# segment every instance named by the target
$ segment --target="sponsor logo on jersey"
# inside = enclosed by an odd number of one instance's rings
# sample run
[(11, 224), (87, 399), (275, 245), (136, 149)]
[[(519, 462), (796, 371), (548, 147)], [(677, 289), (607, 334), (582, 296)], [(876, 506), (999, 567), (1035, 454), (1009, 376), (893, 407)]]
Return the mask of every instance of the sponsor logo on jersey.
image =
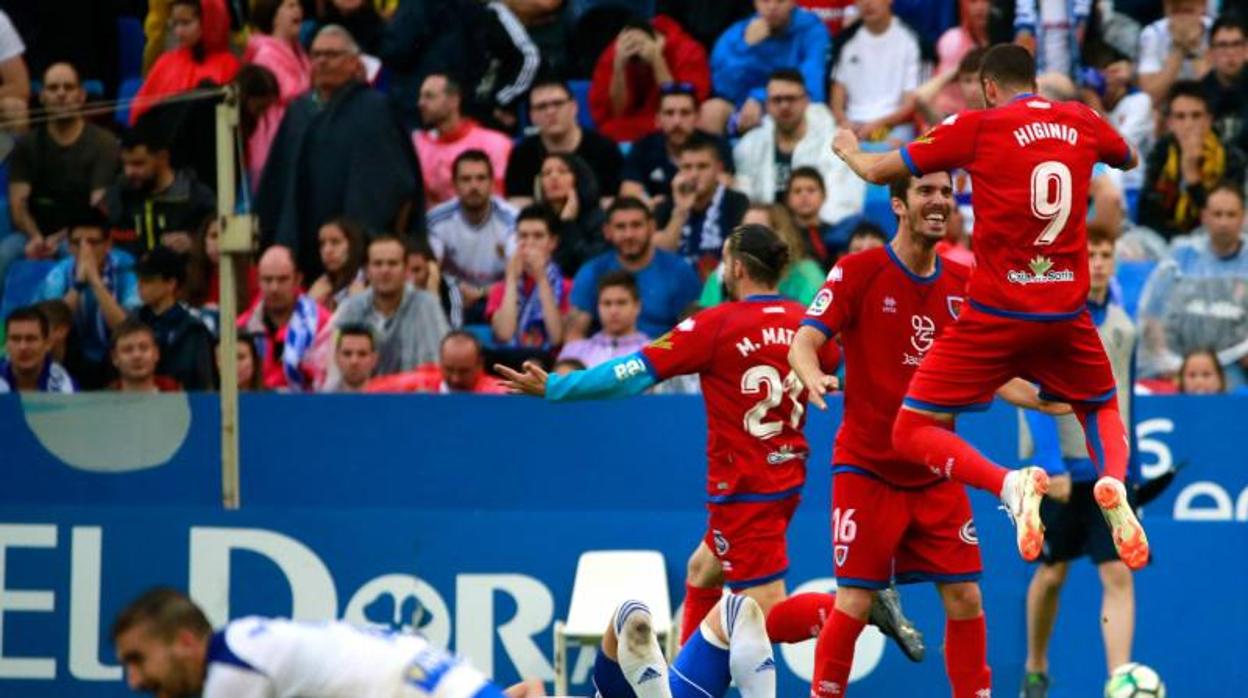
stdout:
[(973, 519), (969, 519), (962, 526), (959, 531), (959, 538), (969, 545), (978, 545), (978, 541), (977, 530), (975, 525)]
[(1011, 283), (1023, 285), (1073, 282), (1075, 278), (1074, 272), (1068, 269), (1057, 270), (1053, 269), (1054, 264), (1052, 260), (1042, 255), (1037, 255), (1028, 262), (1029, 270), (1011, 270), (1007, 272), (1007, 280)]
[(834, 297), (832, 290), (828, 288), (823, 288), (817, 294), (812, 301), (807, 312), (808, 315), (817, 316), (822, 315), (830, 306)]
[(797, 459), (804, 459), (807, 454), (794, 451), (791, 446), (785, 445), (778, 450), (768, 454), (767, 459), (768, 464), (773, 465), (779, 465)]
[(903, 366), (912, 366), (916, 367), (920, 364), (926, 353), (933, 346), (936, 329), (935, 322), (928, 315), (912, 315), (911, 323), (914, 333), (910, 339), (911, 345), (918, 354), (912, 354), (903, 351)]
[(960, 296), (947, 296), (947, 308), (951, 316), (955, 319), (959, 318), (965, 304), (965, 298)]
[(614, 366), (614, 373), (617, 381), (624, 381), (632, 377), (645, 372), (645, 364), (639, 359), (635, 358)]
[(895, 298), (891, 296), (886, 296), (883, 300), (883, 305), (882, 310), (886, 313), (897, 313), (897, 302)]
[(844, 565), (848, 555), (848, 545), (839, 544), (834, 547), (834, 558), (836, 566), (840, 567)]
[(727, 540), (719, 530), (713, 530), (712, 533), (713, 540), (715, 547), (716, 554), (721, 557), (727, 554), (730, 548), (729, 542)]

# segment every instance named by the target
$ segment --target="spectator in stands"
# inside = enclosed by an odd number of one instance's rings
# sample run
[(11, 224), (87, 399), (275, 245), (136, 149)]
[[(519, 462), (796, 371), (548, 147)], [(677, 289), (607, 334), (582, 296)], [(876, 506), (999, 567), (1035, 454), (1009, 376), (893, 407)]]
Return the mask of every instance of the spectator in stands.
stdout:
[(141, 305), (131, 256), (113, 248), (102, 219), (97, 215), (70, 224), (67, 236), (71, 257), (58, 262), (43, 281), (37, 295), (40, 300), (63, 299), (74, 312), (74, 332), (84, 364), (75, 377), (84, 389), (102, 388), (106, 381), (110, 331), (124, 321), (128, 313)]
[(1184, 394), (1203, 395), (1213, 395), (1226, 393), (1228, 388), (1225, 373), (1216, 353), (1206, 347), (1190, 350), (1184, 357), (1177, 378), (1179, 392)]
[(1209, 68), (1206, 56), (1208, 33), (1212, 20), (1204, 14), (1205, 0), (1164, 0), (1165, 17), (1145, 27), (1140, 34), (1137, 64), (1140, 88), (1148, 93), (1156, 104), (1162, 104), (1177, 81), (1200, 79)]
[(492, 166), (487, 155), (480, 150), (469, 150), (459, 155), (451, 166), (457, 197), (430, 210), (428, 214), (429, 241), (443, 273), (458, 286), (465, 307), (467, 322), (476, 322), (483, 318), (485, 296), (490, 285), (504, 277), (507, 253), (514, 233), (516, 210), (502, 198), (491, 195), (493, 177)]
[(505, 392), (499, 381), (485, 373), (484, 353), (479, 339), (472, 333), (462, 330), (456, 330), (447, 334), (442, 340), (437, 362), (423, 365), (409, 372), (375, 378), (367, 385), (366, 392), (416, 392), (445, 394), (456, 393), (501, 394)]
[(598, 59), (590, 89), (589, 102), (594, 121), (603, 135), (620, 142), (633, 142), (652, 130), (663, 84), (688, 84), (699, 100), (707, 99), (710, 88), (710, 74), (705, 50), (670, 18), (660, 15), (647, 22), (639, 18), (629, 21)]
[(723, 183), (724, 168), (716, 141), (699, 136), (691, 136), (681, 149), (678, 161), (679, 171), (673, 181), (673, 198), (659, 204), (655, 212), (655, 221), (661, 228), (654, 242), (663, 249), (677, 252), (699, 271), (699, 278), (703, 278), (716, 266), (722, 252), (722, 244), (731, 230), (738, 225), (750, 202), (746, 196)]
[(129, 318), (114, 330), (110, 354), (112, 363), (119, 377), (110, 384), (109, 389), (118, 392), (145, 393), (168, 392), (179, 392), (181, 388), (177, 381), (167, 376), (159, 374), (157, 369), (161, 356), (154, 330), (138, 318)]
[(269, 70), (275, 78), (279, 87), (280, 103), (283, 107), (307, 91), (311, 86), (311, 64), (307, 53), (299, 42), (303, 11), (299, 0), (253, 0), (249, 15), (252, 29), (243, 58), (244, 63), (259, 65)]
[(558, 356), (558, 362), (579, 361), (582, 369), (593, 367), (606, 361), (638, 351), (651, 341), (651, 337), (639, 331), (637, 323), (641, 312), (641, 298), (636, 278), (627, 270), (620, 269), (603, 274), (597, 284), (597, 315), (602, 329), (589, 337), (567, 343)]
[[(262, 363), (259, 351), (260, 338), (249, 332), (239, 331), (237, 335), (236, 366), (237, 385), (240, 391), (263, 392), (266, 388), (263, 382), (263, 377), (260, 367)], [(218, 345), (218, 364), (220, 369), (220, 349)]]
[[(340, 379), (333, 392), (363, 392), (367, 383), (372, 377), (378, 363), (378, 353), (376, 349), (372, 330), (365, 324), (349, 324), (338, 327), (334, 361)], [(323, 387), (321, 392), (331, 392), (330, 387)]]
[(1245, 196), (1239, 184), (1224, 183), (1211, 189), (1201, 216), (1203, 227), (1188, 240), (1174, 245), (1169, 258), (1161, 262), (1149, 278), (1141, 295), (1139, 310), (1143, 338), (1139, 358), (1140, 371), (1144, 376), (1172, 375), (1179, 369), (1180, 358), (1194, 348), (1211, 348), (1216, 351), (1232, 386), (1244, 385), (1248, 376), (1248, 253), (1244, 248)]
[[(69, 63), (54, 63), (44, 72), (39, 98), (48, 120), (18, 142), (10, 160), (9, 183), (9, 200), (14, 228), (26, 235), (25, 256), (32, 259), (54, 258), (65, 237), (67, 223), (81, 217), (86, 210), (101, 203), (117, 172), (119, 154), (117, 138), (108, 131), (87, 121), (78, 111), (87, 100), (77, 70)], [(0, 260), (0, 278), (4, 277), (5, 262)]]
[(26, 49), (21, 37), (15, 28), (7, 13), (0, 11), (0, 121), (8, 125), (6, 130), (15, 133), (25, 132), (31, 88), (28, 68), (24, 56)]
[(1092, 4), (1089, 0), (1082, 0), (1051, 2), (1040, 0), (1017, 0), (1014, 20), (1015, 42), (1027, 48), (1035, 57), (1039, 72), (1054, 72), (1073, 77), (1079, 69), (1080, 57)]
[(169, 237), (180, 237), (188, 248), (192, 235), (202, 220), (216, 213), (216, 199), (211, 189), (198, 180), (190, 169), (175, 170), (171, 163), (169, 146), (150, 128), (134, 128), (125, 133), (121, 143), (122, 173), (107, 190), (104, 207), (108, 213), (112, 238), (117, 246), (135, 257), (161, 244), (173, 244)]
[(759, 127), (746, 134), (735, 147), (736, 187), (755, 203), (784, 202), (792, 170), (801, 167), (813, 168), (822, 175), (825, 195), (819, 217), (829, 223), (838, 224), (862, 213), (866, 190), (864, 181), (858, 177), (834, 154), (831, 146), (836, 126), (826, 104), (810, 102), (800, 72), (782, 68), (773, 74), (767, 84), (767, 117)]
[(1222, 141), (1212, 129), (1212, 119), (1204, 92), (1199, 83), (1183, 80), (1174, 85), (1166, 102), (1166, 134), (1158, 142), (1146, 160), (1145, 177), (1140, 203), (1139, 222), (1168, 239), (1191, 230), (1199, 223), (1208, 192), (1220, 181), (1227, 179), (1243, 185), (1247, 161), (1239, 149)]
[[(775, 231), (789, 249), (790, 262), (779, 282), (779, 294), (808, 306), (824, 282), (826, 274), (823, 267), (811, 259), (787, 209), (780, 204), (761, 204), (755, 203), (750, 206), (742, 220), (741, 225), (753, 223), (763, 225)], [(713, 307), (730, 298), (723, 283), (723, 263), (705, 281), (699, 303), (702, 308)]]
[(655, 118), (658, 128), (633, 143), (626, 157), (619, 194), (641, 199), (653, 207), (671, 197), (671, 183), (678, 170), (677, 161), (680, 149), (691, 135), (698, 133), (715, 139), (720, 147), (722, 161), (730, 165), (732, 161), (732, 154), (727, 141), (697, 129), (699, 98), (691, 85), (665, 84), (659, 87), (658, 113)]
[(811, 256), (824, 268), (830, 268), (835, 261), (848, 245), (848, 237), (851, 230), (849, 226), (834, 226), (822, 220), (820, 216), (827, 194), (823, 176), (816, 168), (800, 165), (792, 170), (784, 200), (798, 232)]
[(321, 275), (317, 236), (320, 226), (332, 218), (345, 215), (370, 230), (419, 231), (425, 219), (412, 211), (412, 204), (422, 200), (420, 169), (408, 135), (400, 125), (385, 96), (369, 88), (356, 78), (361, 65), (359, 47), (344, 28), (331, 24), (319, 30), (311, 48), (313, 89), (289, 104), (274, 143), (257, 192), (256, 210), (260, 217), (262, 247), (276, 242), (294, 249), (300, 269), (312, 279)]
[(1209, 57), (1211, 69), (1201, 81), (1214, 119), (1215, 129), (1224, 142), (1234, 144), (1242, 150), (1248, 147), (1248, 69), (1244, 69), (1248, 61), (1248, 32), (1241, 18), (1232, 16), (1219, 18), (1212, 26), (1210, 33)]
[(47, 319), (49, 327), (48, 341), (50, 346), (50, 355), (52, 360), (64, 366), (73, 375), (73, 367), (81, 364), (81, 357), (71, 352), (71, 336), (73, 332), (73, 312), (62, 299), (50, 299), (39, 303), (34, 306)]
[(0, 394), (14, 392), (36, 392), (75, 393), (75, 385), (70, 375), (51, 355), (48, 319), (34, 306), (15, 309), (5, 319), (5, 356), (0, 359)]
[(160, 56), (148, 72), (142, 85), (135, 96), (130, 113), (130, 124), (135, 124), (142, 115), (162, 98), (199, 88), (206, 82), (218, 85), (226, 85), (232, 81), (239, 68), (239, 62), (229, 50), (229, 14), (225, 0), (172, 0), (169, 7), (170, 25), (178, 46)]
[(341, 26), (349, 32), (364, 53), (376, 56), (380, 51), (385, 24), (385, 19), (370, 0), (323, 0), (317, 4), (323, 10), (318, 18), (320, 26), (335, 25)]
[(281, 89), (275, 76), (268, 68), (255, 64), (247, 64), (242, 66), (236, 75), (234, 83), (240, 104), (239, 121), (240, 136), (245, 144), (244, 159), (249, 190), (253, 193), (257, 190), (275, 138), (288, 104), (281, 101)]
[(258, 266), (260, 293), (250, 307), (239, 317), (238, 327), (256, 336), (261, 380), (265, 388), (290, 392), (310, 392), (319, 373), (312, 348), (326, 339), (330, 313), (301, 291), (302, 276), (297, 267), (293, 251), (281, 245), (272, 245), (261, 255)]
[[(422, 363), (435, 360), (440, 340), (450, 329), (436, 297), (423, 290), (418, 290), (407, 283), (405, 262), (406, 250), (402, 240), (392, 234), (374, 237), (367, 247), (366, 266), (369, 285), (365, 291), (345, 299), (333, 316), (334, 328), (362, 324), (372, 331), (377, 347), (376, 375), (387, 375), (409, 371)], [(336, 365), (330, 367), (326, 382), (328, 388), (335, 389), (340, 380)]]
[(217, 383), (214, 355), (214, 339), (208, 328), (179, 301), (179, 296), (186, 279), (186, 258), (161, 245), (143, 255), (136, 266), (139, 296), (143, 304), (135, 316), (150, 327), (159, 352), (158, 373), (174, 380), (186, 391), (211, 391)]
[(594, 130), (582, 128), (577, 122), (578, 105), (572, 93), (563, 82), (546, 80), (536, 82), (530, 93), (530, 118), (538, 130), (537, 134), (526, 138), (514, 147), (508, 162), (505, 180), (506, 197), (520, 203), (529, 203), (543, 162), (548, 153), (572, 153), (584, 160), (599, 179), (600, 191), (606, 193), (614, 192), (619, 189), (622, 158), (617, 144)]
[(909, 141), (914, 135), (913, 118), (916, 104), (915, 91), (919, 86), (921, 59), (919, 43), (913, 31), (891, 12), (891, 0), (861, 0), (859, 4), (861, 21), (843, 33), (832, 73), (831, 109), (838, 125), (854, 129), (860, 139), (874, 141), (886, 140)]
[[(1134, 67), (1128, 57), (1111, 48), (1105, 48), (1094, 61), (1095, 70), (1084, 70), (1082, 97), (1087, 104), (1106, 116), (1137, 153), (1146, 154), (1151, 152), (1154, 139), (1155, 119), (1153, 112), (1153, 101), (1147, 92), (1137, 89), (1133, 83)], [(1138, 166), (1123, 175), (1123, 188), (1130, 190), (1138, 190), (1142, 187), (1145, 167)]]
[(965, 54), (954, 71), (944, 73), (934, 76), (921, 85), (915, 92), (916, 109), (921, 120), (929, 125), (941, 122), (949, 116), (968, 109), (982, 109), (984, 105), (984, 98), (979, 76), (982, 59), (987, 52), (987, 48), (976, 48)]
[(590, 260), (580, 270), (573, 281), (572, 304), (566, 323), (567, 340), (571, 341), (588, 337), (593, 327), (600, 325), (600, 319), (596, 317), (598, 282), (605, 274), (618, 269), (629, 271), (635, 276), (642, 300), (641, 315), (637, 323), (641, 331), (652, 337), (660, 336), (672, 327), (683, 310), (697, 299), (700, 287), (698, 276), (686, 262), (677, 255), (657, 247), (655, 225), (652, 213), (640, 200), (619, 196), (608, 210), (604, 235), (614, 249)]
[(324, 272), (308, 289), (307, 294), (315, 301), (332, 312), (350, 296), (361, 292), (368, 286), (364, 271), (364, 261), (366, 249), (366, 232), (355, 222), (345, 218), (335, 218), (323, 224), (318, 232), (320, 258)]
[(557, 217), (546, 205), (534, 204), (521, 211), (516, 220), (515, 249), (508, 261), (504, 280), (491, 286), (486, 312), (496, 341), (504, 346), (547, 349), (563, 345), (563, 318), (569, 309), (570, 282), (552, 256), (559, 243)]
[(460, 154), (469, 150), (479, 150), (489, 157), (494, 175), (494, 192), (501, 195), (503, 191), (503, 176), (512, 148), (511, 138), (501, 132), (486, 128), (461, 113), (461, 86), (445, 73), (435, 73), (426, 78), (420, 90), (419, 109), (424, 130), (417, 129), (412, 132), (412, 140), (421, 164), (427, 204), (432, 207), (452, 198), (456, 195), (451, 175), (452, 165)]
[(825, 101), (826, 62), (830, 39), (826, 30), (815, 14), (794, 6), (793, 0), (755, 0), (756, 16), (736, 22), (716, 42), (711, 57), (711, 69), (714, 97), (702, 104), (701, 127), (709, 133), (735, 135), (743, 134), (760, 123), (764, 114), (767, 80), (774, 71), (781, 68), (795, 68), (803, 75), (808, 92), (815, 101)]
[(845, 254), (853, 254), (865, 250), (883, 246), (888, 243), (888, 237), (878, 225), (870, 221), (864, 220), (856, 225), (849, 236), (848, 246)]
[(939, 75), (957, 71), (963, 58), (973, 50), (987, 48), (990, 44), (988, 33), (988, 21), (991, 4), (990, 0), (959, 0), (959, 12), (960, 24), (945, 31), (936, 42), (937, 66), (935, 72)]
[(599, 204), (599, 194), (596, 177), (588, 165), (577, 156), (569, 154), (550, 154), (544, 159), (539, 176), (536, 200), (549, 206), (557, 216), (556, 234), (560, 246), (555, 250), (554, 260), (566, 274), (574, 275), (586, 259), (606, 251), (607, 246), (601, 232), (605, 217)]
[(442, 274), (437, 258), (426, 240), (413, 240), (408, 243), (406, 255), (406, 274), (407, 282), (416, 289), (422, 289), (432, 294), (438, 299), (451, 329), (460, 329), (464, 324), (464, 313), (463, 298), (457, 284), (448, 282), (447, 277)]
[(656, 0), (656, 12), (674, 19), (696, 40), (710, 53), (717, 40), (729, 30), (731, 26), (741, 20), (751, 17), (755, 12), (755, 0), (717, 0), (711, 3), (704, 0)]
[[(219, 334), (220, 266), (222, 260), (219, 244), (219, 220), (215, 215), (204, 219), (193, 239), (189, 256), (185, 289), (180, 289), (180, 299), (192, 309), (192, 313), (204, 323), (215, 337)], [(257, 269), (248, 256), (234, 258), (234, 298), (236, 310), (246, 309), (259, 290)]]

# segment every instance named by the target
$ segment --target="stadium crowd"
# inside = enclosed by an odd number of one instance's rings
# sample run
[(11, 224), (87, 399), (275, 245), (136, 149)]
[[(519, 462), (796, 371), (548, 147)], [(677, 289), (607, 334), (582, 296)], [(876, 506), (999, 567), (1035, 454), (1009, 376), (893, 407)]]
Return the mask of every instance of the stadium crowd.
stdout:
[[(1135, 171), (1097, 170), (1088, 227), (1116, 243), (1117, 271), (1107, 297), (1140, 323), (1137, 390), (1216, 394), (1248, 384), (1248, 253), (1244, 248), (1248, 129), (1248, 3), (1232, 0), (943, 0), (158, 0), (84, 4), (82, 12), (61, 13), (59, 3), (0, 2), (0, 105), (8, 207), (0, 218), (0, 272), (6, 355), (0, 362), (0, 390), (212, 390), (216, 387), (220, 251), (213, 119), (221, 85), (236, 85), (240, 104), (240, 202), (259, 219), (258, 248), (238, 271), (239, 386), (250, 391), (502, 392), (485, 366), (537, 359), (563, 372), (634, 352), (694, 311), (725, 300), (718, 264), (726, 235), (741, 222), (763, 222), (784, 237), (794, 261), (780, 285), (782, 294), (808, 304), (838, 257), (887, 242), (896, 224), (886, 189), (862, 183), (831, 151), (834, 130), (851, 127), (871, 148), (896, 147), (952, 114), (982, 106), (977, 64), (988, 44), (1013, 41), (1036, 53), (1045, 97), (1082, 101), (1111, 121), (1142, 155)], [(957, 174), (958, 214), (940, 254), (969, 263), (974, 242), (970, 179)], [(660, 387), (696, 392), (695, 380)]]

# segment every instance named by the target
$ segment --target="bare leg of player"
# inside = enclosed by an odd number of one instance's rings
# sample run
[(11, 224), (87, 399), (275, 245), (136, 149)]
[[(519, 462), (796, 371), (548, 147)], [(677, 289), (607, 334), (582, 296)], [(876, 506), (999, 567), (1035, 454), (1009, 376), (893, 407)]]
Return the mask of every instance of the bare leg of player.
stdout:
[(1121, 561), (1111, 561), (1098, 565), (1098, 572), (1101, 580), (1103, 593), (1102, 612), (1102, 628), (1108, 668), (1111, 673), (1116, 668), (1130, 661), (1134, 626), (1134, 598), (1133, 577), (1129, 568)]
[(1067, 561), (1051, 564), (1042, 564), (1037, 567), (1028, 588), (1026, 609), (1027, 615), (1028, 642), (1023, 695), (1031, 698), (1030, 690), (1037, 695), (1047, 695), (1048, 679), (1048, 648), (1057, 616), (1061, 589), (1065, 582), (1069, 567)]
[(688, 560), (681, 628), (680, 645), (683, 646), (697, 629), (709, 612), (719, 601), (722, 595), (723, 579), (723, 570), (719, 560), (704, 542), (700, 542)]
[(938, 585), (946, 615), (945, 660), (946, 668), (953, 691), (952, 698), (978, 698), (991, 695), (991, 671), (987, 662), (986, 627), (982, 604), (982, 596), (978, 584), (973, 581)]

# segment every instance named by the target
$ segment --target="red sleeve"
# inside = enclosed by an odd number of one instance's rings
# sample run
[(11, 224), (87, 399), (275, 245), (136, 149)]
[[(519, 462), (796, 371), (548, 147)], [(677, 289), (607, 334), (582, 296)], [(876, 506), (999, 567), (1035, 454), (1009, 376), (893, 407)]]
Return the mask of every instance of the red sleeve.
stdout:
[(504, 282), (497, 282), (490, 287), (488, 294), (485, 315), (486, 319), (490, 320), (500, 307), (504, 296), (505, 290)]
[(642, 349), (642, 353), (659, 381), (675, 376), (698, 373), (710, 365), (723, 316), (715, 307), (703, 311), (681, 322), (674, 328)]
[(950, 116), (930, 131), (909, 144), (901, 148), (900, 154), (912, 174), (917, 177), (931, 172), (948, 171), (967, 166), (973, 159), (982, 111), (969, 111)]
[(857, 306), (858, 290), (865, 274), (860, 265), (852, 264), (852, 257), (837, 263), (829, 273), (824, 284), (815, 296), (800, 324), (817, 329), (829, 338), (834, 337), (852, 323)]
[(1093, 132), (1096, 140), (1098, 160), (1114, 168), (1119, 168), (1126, 164), (1131, 155), (1130, 146), (1123, 137), (1108, 120), (1089, 109)]
[(613, 66), (616, 49), (616, 43), (614, 37), (601, 54), (597, 62), (592, 76), (589, 94), (589, 103), (591, 115), (596, 124), (603, 124), (611, 120), (613, 116), (611, 109), (610, 90), (613, 73)]

